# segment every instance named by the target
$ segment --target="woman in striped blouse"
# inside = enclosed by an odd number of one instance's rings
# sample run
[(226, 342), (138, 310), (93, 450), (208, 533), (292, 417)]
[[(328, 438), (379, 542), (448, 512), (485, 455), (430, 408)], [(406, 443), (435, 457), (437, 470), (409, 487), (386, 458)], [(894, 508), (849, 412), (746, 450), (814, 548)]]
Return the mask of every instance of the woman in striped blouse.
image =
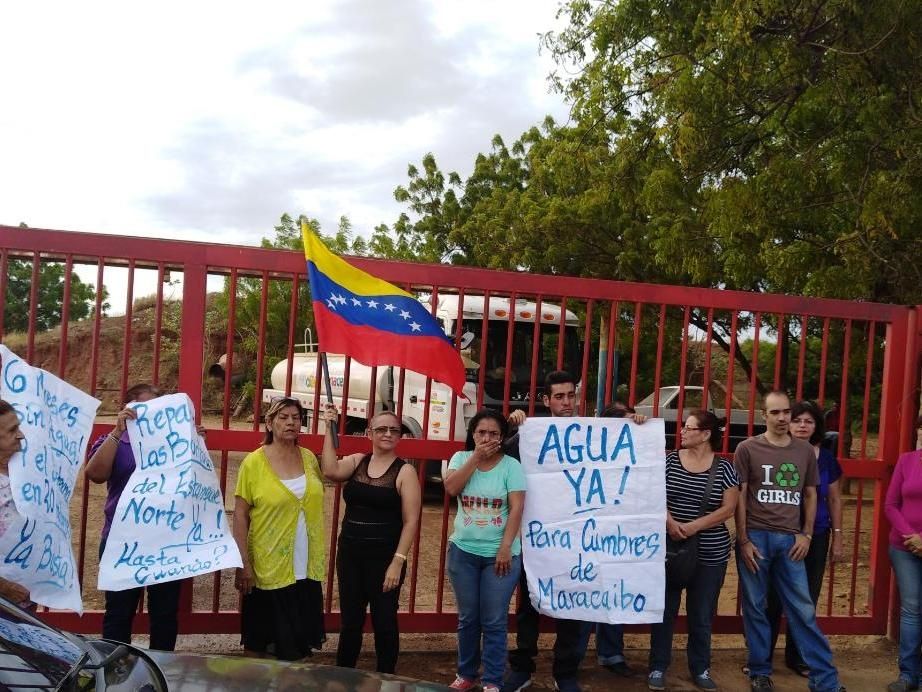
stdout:
[[(711, 629), (730, 554), (731, 541), (725, 522), (734, 512), (739, 495), (739, 479), (731, 462), (715, 455), (721, 441), (721, 423), (713, 413), (705, 410), (695, 410), (688, 415), (681, 432), (681, 449), (670, 452), (666, 460), (667, 530), (672, 539), (682, 540), (698, 534), (698, 560), (694, 574), (684, 587), (687, 591), (686, 605), (689, 632), (687, 649), (689, 669), (694, 683), (699, 689), (716, 690), (717, 686), (710, 677)], [(667, 583), (663, 623), (651, 626), (650, 672), (648, 676), (648, 687), (653, 690), (665, 690), (665, 673), (671, 661), (673, 627), (678, 611), (683, 587)], [(712, 464), (718, 464), (716, 475), (704, 512), (700, 518), (702, 499), (705, 494)]]

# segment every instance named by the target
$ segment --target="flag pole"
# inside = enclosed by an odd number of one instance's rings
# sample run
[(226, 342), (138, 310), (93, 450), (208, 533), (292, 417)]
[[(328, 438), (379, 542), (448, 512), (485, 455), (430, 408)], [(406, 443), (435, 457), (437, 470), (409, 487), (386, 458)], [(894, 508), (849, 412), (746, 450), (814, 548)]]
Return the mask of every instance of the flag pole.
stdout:
[[(328, 404), (334, 404), (326, 352), (321, 352), (320, 356), (323, 373), (324, 382), (327, 395)], [(333, 423), (331, 429), (332, 437), (332, 441), (334, 449), (338, 449), (338, 432), (337, 427), (338, 423)]]

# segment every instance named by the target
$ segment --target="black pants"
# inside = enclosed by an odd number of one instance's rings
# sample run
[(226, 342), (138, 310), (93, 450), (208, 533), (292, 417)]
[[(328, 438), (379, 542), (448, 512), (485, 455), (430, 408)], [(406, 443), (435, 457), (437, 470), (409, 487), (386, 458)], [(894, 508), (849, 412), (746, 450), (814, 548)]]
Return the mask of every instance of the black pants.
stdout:
[(399, 587), (387, 592), (382, 591), (385, 573), (393, 558), (393, 551), (371, 550), (340, 540), (337, 558), (337, 571), (341, 616), (341, 626), (336, 661), (336, 666), (355, 668), (361, 648), (363, 627), (366, 617), (366, 610), (370, 607), (377, 661), (377, 672), (394, 673), (399, 653), (399, 632), (397, 616), (400, 590), (405, 576), (406, 565), (403, 569)]
[[(686, 607), (688, 627), (687, 655), (689, 670), (694, 677), (710, 669), (712, 623), (717, 611), (719, 597), (727, 567), (725, 562), (719, 565), (706, 565), (698, 563), (694, 574), (686, 587)], [(651, 624), (649, 669), (665, 672), (671, 663), (674, 625), (680, 606), (682, 589), (669, 588), (667, 581), (663, 622)]]
[[(822, 586), (827, 559), (831, 531), (828, 529), (822, 532), (814, 534), (807, 554), (804, 559), (810, 595), (815, 607), (818, 602)], [(780, 600), (773, 586), (768, 592), (768, 615), (771, 626), (771, 647), (773, 652), (775, 647), (779, 633), (782, 608)], [(794, 637), (789, 631), (786, 636), (785, 659), (786, 664), (792, 667), (806, 665), (798, 651)]]
[[(516, 618), (517, 622), (516, 649), (509, 652), (509, 666), (515, 671), (533, 674), (536, 668), (534, 660), (538, 652), (539, 614), (533, 606), (529, 598), (525, 571), (523, 565), (519, 584), (520, 600)], [(578, 668), (582, 658), (581, 638), (582, 622), (577, 620), (555, 619), (556, 638), (553, 650), (553, 675), (556, 680), (573, 679), (577, 677)]]
[[(182, 581), (171, 581), (147, 586), (147, 607), (150, 623), (150, 649), (171, 651), (175, 649), (178, 630), (178, 608)], [(132, 624), (144, 587), (140, 587), (121, 591), (106, 591), (102, 633), (103, 638), (126, 643), (131, 643)]]

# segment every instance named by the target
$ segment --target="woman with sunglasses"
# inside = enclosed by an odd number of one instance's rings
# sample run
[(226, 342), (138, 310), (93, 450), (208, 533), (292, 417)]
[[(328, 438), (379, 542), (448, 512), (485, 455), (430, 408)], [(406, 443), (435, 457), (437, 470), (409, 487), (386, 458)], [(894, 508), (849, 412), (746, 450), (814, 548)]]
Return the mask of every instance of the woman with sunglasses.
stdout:
[(322, 457), (322, 470), (328, 480), (344, 483), (343, 494), (346, 506), (338, 543), (337, 568), (341, 616), (341, 624), (336, 665), (355, 668), (361, 648), (366, 611), (370, 608), (374, 635), (378, 672), (394, 673), (399, 652), (399, 633), (397, 615), (400, 588), (405, 577), (407, 557), (418, 527), (421, 504), (420, 485), (414, 467), (397, 456), (396, 448), (402, 436), (401, 422), (393, 412), (383, 412), (373, 416), (367, 430), (372, 450), (370, 454), (357, 453), (338, 459), (331, 432), (338, 421), (338, 410), (328, 403), (324, 416), (326, 427)]
[(234, 536), (243, 559), (243, 568), (237, 570), (235, 586), (243, 595), (241, 610), (242, 643), (246, 654), (259, 657), (270, 654), (281, 660), (297, 660), (307, 657), (325, 641), (321, 583), (326, 575), (325, 538), (323, 520), (323, 482), (318, 461), (312, 452), (298, 445), (302, 414), (300, 402), (293, 398), (280, 398), (272, 401), (265, 415), (266, 432), (263, 445), (243, 459), (238, 474), (233, 522)]
[(477, 678), (482, 661), (481, 692), (498, 692), (502, 685), (507, 656), (507, 632), (510, 601), (521, 572), (521, 548), (519, 534), (525, 499), (526, 480), (520, 463), (503, 452), (503, 442), (508, 433), (507, 420), (499, 412), (483, 409), (472, 418), (467, 430), (466, 450), (455, 454), (450, 461), (444, 483), (445, 490), (453, 497), (458, 497), (458, 507), (448, 551), (448, 575), (455, 594), (458, 612), (458, 661), (456, 678), (450, 687), (456, 690), (471, 690), (478, 686)]

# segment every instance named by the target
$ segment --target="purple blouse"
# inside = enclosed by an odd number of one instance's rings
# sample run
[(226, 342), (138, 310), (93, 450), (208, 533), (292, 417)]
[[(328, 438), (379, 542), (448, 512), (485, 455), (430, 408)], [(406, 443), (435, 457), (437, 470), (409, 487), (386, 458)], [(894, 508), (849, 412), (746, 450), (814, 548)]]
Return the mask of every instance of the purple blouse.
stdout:
[[(135, 463), (127, 430), (122, 435), (113, 462), (112, 470), (107, 483), (107, 496), (104, 508), (104, 523), (101, 534), (101, 540), (105, 541), (109, 533), (116, 508), (122, 492), (135, 469)], [(90, 458), (105, 441), (108, 435), (103, 435), (94, 442), (90, 452)]]

